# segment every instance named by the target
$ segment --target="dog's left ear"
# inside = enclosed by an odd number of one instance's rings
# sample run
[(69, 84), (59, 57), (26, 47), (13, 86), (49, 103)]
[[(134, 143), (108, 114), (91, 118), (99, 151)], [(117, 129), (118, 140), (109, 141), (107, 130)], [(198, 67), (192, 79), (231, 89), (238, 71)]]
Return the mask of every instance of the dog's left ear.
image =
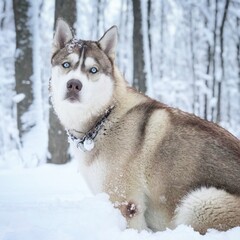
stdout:
[(118, 31), (116, 26), (112, 26), (109, 30), (108, 29), (100, 39), (98, 42), (102, 50), (114, 61), (115, 57), (115, 49), (117, 44), (118, 36)]

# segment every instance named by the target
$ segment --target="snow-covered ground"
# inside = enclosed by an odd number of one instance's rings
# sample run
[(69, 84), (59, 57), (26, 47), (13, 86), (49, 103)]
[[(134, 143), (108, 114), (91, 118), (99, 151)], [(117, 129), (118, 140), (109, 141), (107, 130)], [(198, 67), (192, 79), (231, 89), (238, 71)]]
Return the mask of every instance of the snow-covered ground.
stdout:
[(117, 209), (114, 209), (108, 198), (104, 193), (94, 196), (90, 192), (87, 187), (78, 170), (76, 163), (74, 162), (69, 164), (58, 166), (59, 165), (46, 164), (36, 168), (3, 170), (0, 170), (0, 240), (104, 240), (141, 240), (145, 239), (154, 240), (158, 239), (163, 240), (240, 240), (240, 227), (221, 233), (214, 230), (209, 231), (204, 237), (193, 231), (190, 227), (184, 226), (180, 226), (174, 230), (167, 230), (163, 232), (151, 233), (144, 231), (139, 233), (135, 230), (131, 229), (126, 229), (126, 222)]

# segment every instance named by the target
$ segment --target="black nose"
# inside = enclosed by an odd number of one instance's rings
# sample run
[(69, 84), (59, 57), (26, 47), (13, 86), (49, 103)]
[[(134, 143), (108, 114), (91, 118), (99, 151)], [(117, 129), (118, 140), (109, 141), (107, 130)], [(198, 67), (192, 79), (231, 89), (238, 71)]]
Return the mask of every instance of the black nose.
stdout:
[(81, 91), (82, 87), (82, 83), (78, 80), (74, 79), (72, 79), (68, 81), (67, 84), (67, 88), (69, 92), (79, 93), (77, 92)]

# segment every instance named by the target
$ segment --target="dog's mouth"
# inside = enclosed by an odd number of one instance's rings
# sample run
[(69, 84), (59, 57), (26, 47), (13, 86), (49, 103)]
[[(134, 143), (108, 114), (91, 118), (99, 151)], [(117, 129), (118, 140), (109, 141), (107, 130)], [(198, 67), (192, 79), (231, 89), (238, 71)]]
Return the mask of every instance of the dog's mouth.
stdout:
[(80, 102), (80, 98), (78, 93), (67, 92), (65, 99), (66, 100), (72, 103), (76, 102)]

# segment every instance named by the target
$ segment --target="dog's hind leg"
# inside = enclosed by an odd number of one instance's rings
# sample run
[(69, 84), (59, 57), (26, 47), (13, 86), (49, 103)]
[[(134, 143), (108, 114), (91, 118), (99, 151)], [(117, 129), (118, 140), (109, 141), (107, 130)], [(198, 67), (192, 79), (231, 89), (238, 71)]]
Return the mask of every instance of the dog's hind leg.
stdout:
[(173, 224), (175, 227), (180, 224), (190, 225), (196, 230), (203, 234), (206, 233), (207, 229), (212, 228), (222, 231), (238, 226), (240, 226), (240, 198), (231, 194), (230, 194), (223, 190), (219, 190), (213, 187), (209, 188), (203, 187), (192, 192), (185, 196), (177, 208)]

